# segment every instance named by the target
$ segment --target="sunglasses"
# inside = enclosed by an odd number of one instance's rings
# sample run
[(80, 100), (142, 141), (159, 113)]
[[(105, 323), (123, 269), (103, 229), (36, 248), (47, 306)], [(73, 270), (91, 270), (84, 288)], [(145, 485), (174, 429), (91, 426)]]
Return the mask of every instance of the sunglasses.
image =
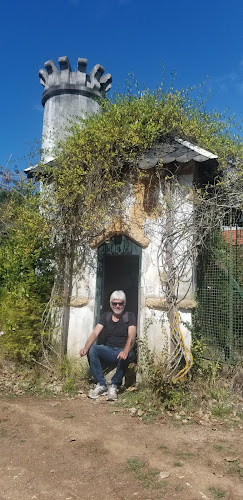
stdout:
[(115, 306), (123, 306), (124, 304), (124, 302), (112, 302), (112, 305)]

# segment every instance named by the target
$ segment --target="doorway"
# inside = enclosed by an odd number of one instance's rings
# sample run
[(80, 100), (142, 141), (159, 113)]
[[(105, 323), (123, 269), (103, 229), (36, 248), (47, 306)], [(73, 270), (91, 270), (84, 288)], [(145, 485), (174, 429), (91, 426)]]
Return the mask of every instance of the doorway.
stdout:
[(96, 307), (95, 324), (102, 313), (110, 310), (109, 300), (111, 293), (115, 290), (124, 290), (127, 299), (126, 306), (126, 310), (135, 313), (137, 318), (138, 312), (139, 294), (140, 282), (140, 273), (142, 248), (129, 238), (124, 235), (117, 235), (101, 245), (98, 249), (97, 285), (96, 288)]

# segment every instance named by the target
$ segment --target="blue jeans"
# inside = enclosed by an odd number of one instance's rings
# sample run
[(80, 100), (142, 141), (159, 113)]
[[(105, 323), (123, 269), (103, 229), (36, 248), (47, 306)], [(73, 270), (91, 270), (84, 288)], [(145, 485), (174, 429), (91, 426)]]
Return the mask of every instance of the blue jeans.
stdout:
[(106, 385), (106, 381), (104, 377), (102, 366), (106, 366), (113, 365), (117, 366), (116, 371), (111, 380), (111, 384), (116, 384), (114, 385), (120, 386), (122, 382), (122, 378), (125, 376), (125, 372), (134, 355), (134, 351), (130, 351), (126, 360), (117, 359), (118, 354), (124, 349), (122, 348), (111, 347), (104, 345), (99, 345), (95, 344), (90, 347), (88, 354), (88, 358), (91, 372), (95, 382), (101, 385)]

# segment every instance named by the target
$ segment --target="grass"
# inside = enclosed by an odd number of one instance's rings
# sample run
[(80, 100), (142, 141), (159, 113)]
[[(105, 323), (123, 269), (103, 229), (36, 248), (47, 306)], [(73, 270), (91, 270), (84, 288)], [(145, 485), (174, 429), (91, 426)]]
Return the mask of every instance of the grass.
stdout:
[(156, 489), (160, 489), (166, 486), (166, 481), (158, 481), (159, 477), (159, 470), (154, 468), (150, 468), (145, 461), (138, 459), (140, 458), (134, 457), (136, 458), (131, 458), (127, 460), (125, 470), (134, 474), (137, 480), (141, 481), (144, 487), (149, 488)]
[(0, 427), (0, 437), (5, 437), (6, 435), (6, 430), (2, 427)]
[(209, 490), (211, 498), (215, 499), (213, 500), (217, 500), (221, 499), (226, 498), (226, 491), (219, 489), (218, 489), (214, 487), (210, 487)]
[(153, 421), (157, 416), (161, 415), (163, 410), (159, 403), (157, 398), (153, 395), (150, 389), (141, 387), (133, 391), (126, 391), (120, 395), (117, 403), (115, 404), (121, 407), (126, 408), (130, 408), (134, 407), (138, 410), (143, 410), (144, 412), (141, 418), (146, 421)]
[(128, 471), (136, 472), (140, 470), (146, 466), (146, 462), (141, 460), (137, 458), (132, 458), (127, 460), (126, 469)]
[(219, 452), (224, 450), (224, 446), (216, 444), (213, 446), (214, 450), (219, 451)]
[(49, 396), (53, 395), (53, 390), (49, 388), (45, 388), (44, 382), (42, 386), (39, 382), (34, 382), (31, 381), (27, 382), (23, 382), (18, 384), (18, 390), (22, 391), (25, 395), (47, 396)]
[(72, 395), (77, 394), (80, 389), (86, 389), (88, 383), (90, 379), (90, 372), (88, 367), (88, 363), (81, 363), (79, 359), (68, 359), (65, 357), (62, 363), (55, 357), (49, 359), (50, 370), (46, 370), (43, 362), (43, 367), (39, 365), (29, 366), (25, 366), (17, 362), (10, 362), (5, 359), (5, 364), (9, 372), (9, 376), (16, 375), (19, 381), (16, 385), (16, 377), (11, 378), (12, 386), (7, 388), (13, 392), (6, 394), (6, 397), (12, 398), (19, 394), (18, 391), (22, 391), (25, 395), (48, 396), (63, 394)]
[[(139, 417), (147, 423), (151, 423), (155, 420), (166, 415), (166, 409), (171, 409), (177, 411), (184, 409), (185, 413), (196, 411), (201, 407), (203, 412), (208, 413), (210, 412), (213, 417), (222, 418), (230, 416), (234, 411), (233, 398), (229, 388), (223, 386), (224, 379), (214, 376), (213, 383), (205, 378), (194, 376), (193, 380), (188, 381), (186, 384), (171, 387), (163, 384), (159, 393), (153, 390), (153, 385), (149, 384), (146, 386), (141, 384), (134, 390), (126, 390), (120, 395), (116, 406), (128, 409), (135, 407), (137, 411), (142, 410), (143, 414)], [(33, 394), (39, 396), (45, 396), (61, 394), (75, 395), (81, 388), (85, 390), (90, 382), (90, 375), (88, 364), (83, 364), (78, 360), (64, 358), (62, 363), (56, 360), (50, 360), (52, 363), (53, 372), (49, 373), (38, 367), (29, 369), (17, 364), (11, 368), (10, 373), (19, 374), (21, 381), (17, 387), (26, 394)], [(185, 424), (180, 422), (183, 418), (176, 418), (170, 414), (172, 426), (178, 427)], [(194, 425), (194, 418), (188, 420), (187, 424)], [(10, 398), (16, 397), (15, 393), (6, 396)], [(240, 413), (236, 415), (243, 419), (243, 414)]]
[(181, 462), (177, 461), (176, 460), (173, 464), (174, 467), (183, 467), (183, 464)]
[[(137, 475), (137, 479), (138, 479), (142, 482), (145, 487), (155, 486), (155, 484), (156, 484), (156, 488), (160, 486), (160, 485), (157, 481), (159, 472), (157, 469), (151, 468), (149, 468), (145, 470), (141, 470)], [(156, 479), (156, 483), (155, 482)]]
[(64, 418), (68, 418), (71, 419), (75, 417), (75, 415), (71, 413), (66, 413), (68, 414), (64, 415)]
[(237, 475), (241, 478), (243, 478), (243, 465), (239, 464), (239, 462), (237, 461), (233, 461), (235, 462), (230, 463), (228, 471), (229, 474), (233, 475)]
[(164, 453), (169, 454), (170, 452), (169, 448), (165, 445), (159, 445), (158, 448), (159, 449), (163, 451)]
[(184, 487), (180, 485), (177, 485), (175, 488), (175, 492), (177, 493), (181, 493), (179, 492), (183, 491)]
[(221, 418), (227, 416), (232, 413), (232, 408), (228, 407), (230, 406), (226, 406), (222, 403), (219, 403), (219, 404), (213, 407), (211, 411), (211, 412), (214, 417), (218, 417)]

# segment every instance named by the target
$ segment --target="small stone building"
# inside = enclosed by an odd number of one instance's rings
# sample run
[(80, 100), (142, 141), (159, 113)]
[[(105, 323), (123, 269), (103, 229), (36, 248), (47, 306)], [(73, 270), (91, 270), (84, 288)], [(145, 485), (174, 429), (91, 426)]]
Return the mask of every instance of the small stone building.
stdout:
[[(100, 236), (90, 243), (91, 264), (87, 265), (74, 280), (70, 302), (67, 350), (69, 354), (76, 357), (103, 311), (109, 310), (109, 297), (114, 289), (123, 289), (127, 297), (127, 309), (134, 312), (138, 319), (138, 335), (141, 339), (147, 333), (149, 347), (161, 351), (170, 344), (170, 326), (168, 318), (168, 307), (163, 288), (163, 261), (160, 257), (165, 250), (161, 244), (161, 235), (164, 222), (162, 215), (156, 217), (148, 206), (148, 196), (151, 203), (154, 196), (161, 196), (155, 189), (149, 189), (143, 184), (131, 187), (131, 193), (127, 205), (127, 218), (111, 221), (109, 227), (105, 227)], [(111, 88), (111, 74), (104, 75), (104, 68), (98, 64), (87, 74), (87, 59), (78, 59), (77, 71), (72, 71), (67, 57), (60, 57), (59, 62), (59, 70), (52, 60), (45, 63), (45, 69), (40, 70), (39, 74), (44, 90), (42, 101), (44, 109), (42, 144), (43, 154), (42, 160), (47, 163), (53, 160), (56, 141), (65, 137), (68, 121), (77, 117), (83, 118), (99, 111), (99, 100)], [(193, 208), (188, 197), (189, 189), (205, 169), (213, 168), (218, 161), (215, 155), (179, 138), (175, 138), (166, 143), (159, 143), (152, 147), (139, 161), (139, 168), (151, 173), (159, 162), (168, 169), (176, 169), (179, 184), (184, 188), (184, 195), (178, 202), (174, 219), (180, 220), (192, 213)], [(177, 305), (179, 311), (181, 330), (186, 347), (190, 348), (190, 334), (184, 323), (191, 323), (193, 309), (195, 305), (194, 295), (195, 291), (195, 271), (193, 262), (189, 259), (184, 264), (184, 275), (178, 286)], [(180, 252), (188, 245), (188, 236), (179, 242)], [(176, 252), (172, 266), (177, 267), (178, 252)], [(27, 169), (27, 173), (31, 176), (31, 169)]]

